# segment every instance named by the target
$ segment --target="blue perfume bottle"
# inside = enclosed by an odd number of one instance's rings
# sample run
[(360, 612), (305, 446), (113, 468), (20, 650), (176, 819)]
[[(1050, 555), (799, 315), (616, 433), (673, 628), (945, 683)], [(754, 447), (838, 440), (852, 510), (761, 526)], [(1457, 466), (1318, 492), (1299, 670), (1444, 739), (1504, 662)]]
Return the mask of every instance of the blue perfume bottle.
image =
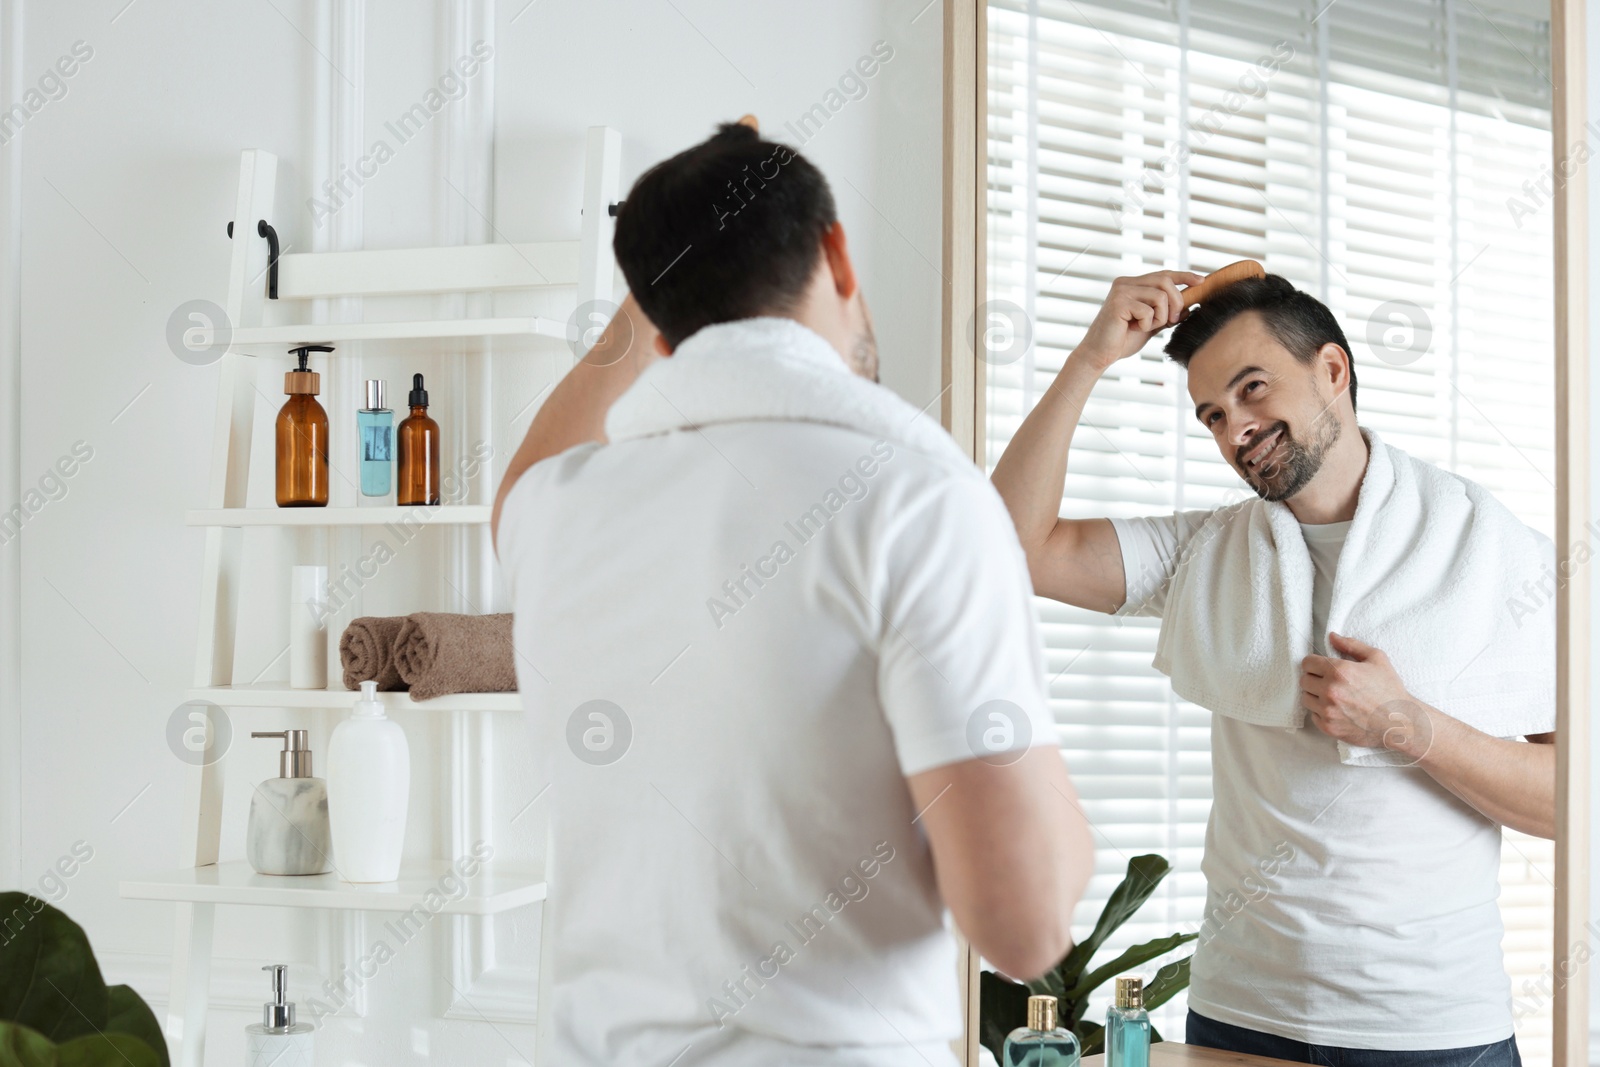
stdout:
[(1080, 1043), (1072, 1032), (1057, 1026), (1057, 997), (1045, 995), (1033, 995), (1028, 998), (1027, 1026), (1012, 1030), (1003, 1044), (1001, 1067), (1077, 1067), (1080, 1061)]
[(1151, 1032), (1149, 1017), (1143, 1006), (1142, 979), (1137, 977), (1118, 977), (1115, 983), (1115, 999), (1107, 1014), (1105, 1029), (1106, 1067), (1148, 1067)]
[(358, 411), (360, 489), (363, 496), (378, 497), (389, 495), (392, 488), (393, 434), (393, 413), (386, 405), (386, 382), (382, 380), (365, 380), (366, 406)]

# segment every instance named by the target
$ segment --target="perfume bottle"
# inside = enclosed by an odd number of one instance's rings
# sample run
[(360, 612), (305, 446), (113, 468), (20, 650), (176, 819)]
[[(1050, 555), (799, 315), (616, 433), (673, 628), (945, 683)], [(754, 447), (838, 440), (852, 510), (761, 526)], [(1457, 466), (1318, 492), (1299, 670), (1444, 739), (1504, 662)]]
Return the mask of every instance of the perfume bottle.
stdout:
[(1142, 979), (1138, 977), (1118, 977), (1115, 982), (1115, 1002), (1108, 1010), (1105, 1029), (1106, 1067), (1148, 1067), (1151, 1032), (1149, 1017), (1143, 1006)]
[(387, 496), (391, 490), (393, 449), (393, 413), (386, 405), (386, 382), (382, 380), (365, 380), (366, 406), (358, 410), (357, 417), (359, 438), (360, 488), (362, 495), (370, 497)]
[(312, 1067), (314, 1026), (295, 1022), (295, 1004), (286, 1000), (286, 965), (274, 964), (261, 968), (272, 973), (273, 1000), (263, 1004), (263, 1022), (246, 1026), (248, 1067)]
[(398, 482), (396, 504), (401, 505), (437, 505), (441, 504), (440, 485), (440, 431), (438, 423), (426, 414), (429, 402), (422, 373), (413, 375), (413, 387), (408, 396), (410, 415), (398, 426)]
[(1028, 998), (1027, 1026), (1014, 1029), (1003, 1043), (1001, 1067), (1077, 1067), (1080, 1060), (1080, 1044), (1075, 1034), (1057, 1026), (1057, 998), (1046, 995), (1033, 995)]

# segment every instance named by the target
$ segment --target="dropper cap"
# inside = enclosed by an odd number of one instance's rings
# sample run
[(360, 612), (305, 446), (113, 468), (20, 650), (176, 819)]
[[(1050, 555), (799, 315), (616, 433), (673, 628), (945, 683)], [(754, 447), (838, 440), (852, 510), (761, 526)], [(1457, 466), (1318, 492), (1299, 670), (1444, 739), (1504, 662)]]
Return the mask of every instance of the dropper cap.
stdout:
[(424, 387), (424, 377), (420, 372), (413, 375), (413, 386), (409, 394), (408, 401), (409, 406), (414, 407), (420, 406), (426, 408), (429, 403), (428, 394)]
[(384, 705), (378, 697), (376, 688), (378, 683), (374, 680), (365, 680), (360, 683), (361, 695), (354, 705), (353, 717), (365, 719), (381, 719), (386, 717), (386, 710)]
[(333, 346), (319, 345), (309, 345), (291, 349), (290, 354), (298, 357), (298, 369), (287, 372), (285, 376), (285, 394), (309, 394), (316, 395), (320, 389), (320, 375), (316, 372), (308, 369), (309, 352), (334, 352)]
[(262, 969), (272, 973), (273, 1000), (263, 1004), (263, 1025), (267, 1030), (282, 1031), (291, 1028), (295, 1023), (295, 1003), (286, 1001), (286, 964), (265, 965)]

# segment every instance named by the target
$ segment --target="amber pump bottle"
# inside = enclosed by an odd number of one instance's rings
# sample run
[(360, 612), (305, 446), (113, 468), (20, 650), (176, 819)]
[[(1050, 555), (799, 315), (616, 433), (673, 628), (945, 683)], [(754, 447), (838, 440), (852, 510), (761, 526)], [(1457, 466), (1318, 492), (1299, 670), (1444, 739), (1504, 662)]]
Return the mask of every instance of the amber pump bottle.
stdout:
[(437, 505), (441, 504), (440, 485), (440, 428), (427, 412), (429, 402), (422, 373), (413, 375), (413, 384), (408, 399), (411, 414), (397, 426), (397, 474), (396, 505)]
[(298, 368), (285, 374), (285, 392), (290, 397), (280, 411), (276, 423), (276, 504), (281, 507), (324, 507), (329, 498), (328, 465), (329, 427), (326, 412), (315, 398), (320, 386), (320, 374), (308, 369), (309, 352), (333, 352), (332, 346), (310, 345), (290, 350), (298, 359)]

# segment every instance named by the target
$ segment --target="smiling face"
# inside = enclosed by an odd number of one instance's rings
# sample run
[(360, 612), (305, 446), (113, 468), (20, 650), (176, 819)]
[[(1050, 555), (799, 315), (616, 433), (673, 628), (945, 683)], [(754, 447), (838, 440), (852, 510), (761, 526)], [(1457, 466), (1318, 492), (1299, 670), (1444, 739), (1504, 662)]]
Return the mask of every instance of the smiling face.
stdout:
[(1222, 455), (1261, 498), (1272, 502), (1290, 499), (1313, 480), (1343, 429), (1347, 417), (1353, 424), (1354, 414), (1347, 395), (1348, 366), (1343, 350), (1336, 344), (1323, 345), (1310, 364), (1302, 363), (1272, 335), (1258, 312), (1238, 313), (1194, 353), (1188, 364), (1188, 389), (1196, 405), (1196, 417), (1212, 434)]

